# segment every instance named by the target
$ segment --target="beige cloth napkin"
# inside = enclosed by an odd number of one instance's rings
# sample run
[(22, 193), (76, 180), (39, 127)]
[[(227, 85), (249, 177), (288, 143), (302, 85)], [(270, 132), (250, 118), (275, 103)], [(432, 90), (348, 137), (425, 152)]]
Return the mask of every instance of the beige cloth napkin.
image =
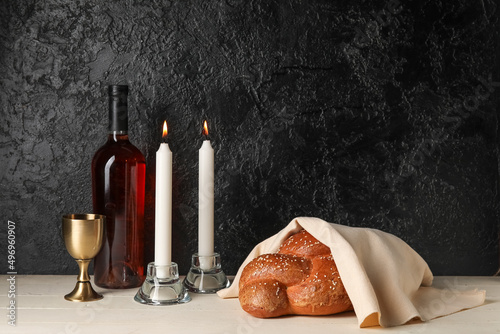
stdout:
[(239, 278), (244, 267), (254, 258), (262, 254), (275, 253), (285, 239), (303, 228), (321, 242), (330, 247), (340, 275), (353, 305), (360, 327), (378, 326), (387, 327), (401, 325), (416, 317), (424, 321), (481, 305), (485, 302), (485, 291), (474, 291), (442, 290), (431, 287), (433, 276), (427, 264), (414, 250), (398, 237), (375, 229), (357, 228), (328, 223), (318, 218), (301, 217), (295, 219), (286, 227), (275, 235), (263, 241), (254, 248), (240, 267), (233, 283), (230, 287), (219, 291), (218, 295), (223, 298), (233, 298), (238, 297)]

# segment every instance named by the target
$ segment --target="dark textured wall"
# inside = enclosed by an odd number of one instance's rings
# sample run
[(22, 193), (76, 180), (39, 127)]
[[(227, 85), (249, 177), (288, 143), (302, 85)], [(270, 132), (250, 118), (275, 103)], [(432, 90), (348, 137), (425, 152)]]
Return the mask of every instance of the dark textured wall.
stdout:
[[(216, 155), (216, 248), (222, 255), (225, 271), (233, 275), (252, 246), (281, 229), (295, 216), (308, 215), (347, 225), (379, 228), (403, 238), (427, 260), (435, 274), (490, 275), (498, 269), (499, 194), (498, 113), (500, 88), (499, 3), (493, 0), (405, 1), (272, 1), (268, 0), (184, 1), (121, 1), (5, 0), (0, 3), (0, 152), (1, 204), (0, 254), (6, 254), (7, 220), (16, 222), (18, 272), (32, 274), (76, 274), (76, 265), (65, 250), (61, 236), (61, 214), (91, 211), (90, 161), (97, 148), (105, 142), (107, 119), (106, 85), (113, 83), (130, 84), (130, 136), (147, 158), (147, 262), (153, 259), (155, 150), (159, 147), (161, 122), (169, 121), (170, 142), (174, 155), (174, 226), (173, 257), (184, 275), (197, 245), (197, 161), (202, 119), (208, 118)], [(0, 255), (0, 273), (7, 272), (6, 255)]]

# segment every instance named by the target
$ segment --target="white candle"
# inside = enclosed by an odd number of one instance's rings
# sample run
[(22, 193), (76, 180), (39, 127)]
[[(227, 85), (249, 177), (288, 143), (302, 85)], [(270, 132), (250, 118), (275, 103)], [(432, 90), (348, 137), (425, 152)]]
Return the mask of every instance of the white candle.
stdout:
[[(204, 140), (199, 152), (199, 205), (198, 254), (201, 256), (212, 256), (214, 253), (214, 151), (209, 140)], [(211, 261), (201, 261), (200, 265), (202, 270), (210, 269), (211, 265)], [(208, 129), (206, 121), (204, 123), (204, 135), (208, 137)]]
[[(172, 153), (169, 147), (168, 143), (161, 143), (159, 149), (156, 154), (156, 182), (155, 205), (155, 265), (171, 265), (171, 256), (172, 204)], [(168, 273), (158, 269), (157, 276), (163, 278), (168, 277)], [(166, 138), (167, 132), (167, 125), (165, 120), (163, 127), (163, 138)]]

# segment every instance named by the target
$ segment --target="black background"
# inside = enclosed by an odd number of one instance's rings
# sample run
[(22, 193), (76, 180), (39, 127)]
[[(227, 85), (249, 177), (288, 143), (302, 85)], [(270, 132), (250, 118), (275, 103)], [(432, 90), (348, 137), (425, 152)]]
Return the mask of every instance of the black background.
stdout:
[[(0, 2), (0, 152), (1, 204), (0, 254), (7, 254), (7, 220), (16, 222), (17, 270), (19, 274), (75, 274), (78, 267), (66, 251), (61, 236), (61, 217), (64, 213), (91, 212), (90, 160), (107, 135), (107, 84), (129, 84), (130, 138), (147, 158), (146, 262), (153, 261), (155, 152), (159, 148), (161, 124), (166, 118), (170, 131), (170, 145), (174, 153), (173, 258), (184, 275), (197, 245), (197, 164), (202, 120), (207, 117), (216, 154), (216, 250), (221, 253), (225, 272), (232, 275), (254, 245), (280, 230), (295, 216), (313, 216), (345, 225), (377, 228), (398, 235), (420, 253), (437, 275), (491, 275), (498, 269), (499, 191), (498, 117), (500, 76), (499, 69), (499, 2), (490, 0), (408, 1), (279, 1), (275, 0), (177, 1), (43, 1), (9, 0)], [(6, 255), (0, 256), (0, 273), (8, 272)]]

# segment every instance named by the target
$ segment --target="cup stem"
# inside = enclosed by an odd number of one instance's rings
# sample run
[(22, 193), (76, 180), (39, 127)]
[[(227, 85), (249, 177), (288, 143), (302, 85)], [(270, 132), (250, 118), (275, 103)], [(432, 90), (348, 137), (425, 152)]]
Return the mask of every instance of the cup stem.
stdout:
[(76, 261), (78, 264), (80, 270), (79, 274), (77, 278), (77, 281), (82, 282), (86, 282), (90, 281), (90, 278), (88, 274), (88, 268), (91, 260), (87, 259), (83, 260), (81, 259), (77, 259)]

